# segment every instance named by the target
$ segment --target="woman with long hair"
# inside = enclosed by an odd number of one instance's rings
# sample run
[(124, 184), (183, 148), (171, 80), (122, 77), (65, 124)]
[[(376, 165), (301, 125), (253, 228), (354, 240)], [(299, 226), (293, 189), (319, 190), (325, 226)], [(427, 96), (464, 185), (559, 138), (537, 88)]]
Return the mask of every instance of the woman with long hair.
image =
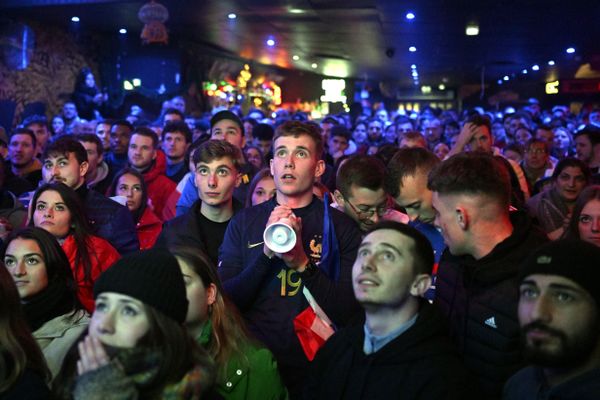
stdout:
[(277, 365), (271, 352), (249, 338), (243, 321), (235, 308), (224, 295), (224, 291), (216, 272), (216, 268), (207, 256), (192, 248), (176, 247), (171, 249), (178, 261), (185, 280), (188, 301), (190, 305), (186, 317), (186, 324), (190, 333), (208, 352), (216, 364), (216, 374), (215, 392), (225, 399), (284, 399), (289, 396), (277, 370)]
[(108, 99), (107, 95), (100, 92), (96, 84), (92, 70), (84, 66), (79, 73), (76, 80), (75, 89), (73, 95), (73, 100), (76, 106), (78, 112), (78, 116), (89, 121), (99, 118), (99, 110), (104, 106)]
[(250, 207), (264, 202), (269, 200), (275, 195), (276, 191), (274, 180), (269, 168), (264, 168), (255, 174), (249, 185), (245, 206)]
[(84, 308), (91, 313), (94, 305), (92, 293), (93, 284), (99, 275), (120, 257), (119, 253), (105, 239), (92, 235), (83, 208), (77, 195), (73, 189), (61, 183), (42, 184), (34, 193), (29, 211), (29, 226), (39, 227), (51, 233), (59, 242), (69, 261), (77, 287), (77, 295)]
[(76, 297), (76, 287), (68, 260), (60, 246), (53, 236), (42, 228), (28, 227), (10, 234), (0, 254), (5, 265), (17, 286), (26, 320), (38, 344), (43, 352), (52, 376), (56, 375), (68, 350), (88, 325), (89, 317)]
[(526, 203), (527, 209), (532, 218), (535, 218), (542, 229), (552, 241), (563, 235), (565, 229), (568, 224), (577, 199), (580, 194), (590, 180), (590, 171), (586, 164), (577, 159), (571, 158), (567, 158), (560, 161), (557, 165), (551, 177), (551, 187), (544, 191), (530, 198)]
[(575, 205), (570, 223), (567, 231), (566, 236), (583, 240), (600, 247), (600, 185), (592, 185), (582, 191)]
[(162, 222), (147, 204), (148, 198), (147, 189), (143, 177), (139, 172), (132, 168), (127, 167), (119, 171), (113, 179), (109, 192), (109, 196), (119, 196), (124, 197), (126, 201), (126, 205), (132, 214), (133, 219), (136, 225), (136, 230), (140, 246), (140, 250), (145, 250), (153, 247), (162, 229)]
[(87, 334), (74, 349), (75, 358), (66, 360), (59, 376), (54, 383), (55, 394), (60, 398), (70, 398), (91, 400), (120, 399), (197, 399), (213, 384), (213, 364), (210, 358), (188, 333), (184, 325), (188, 306), (185, 284), (176, 258), (166, 250), (154, 249), (124, 256), (100, 276), (93, 289), (96, 305)]
[(35, 399), (49, 399), (49, 392), (45, 382), (50, 376), (41, 350), (32, 336), (22, 311), (20, 297), (12, 277), (4, 266), (0, 264), (0, 398), (8, 400)]

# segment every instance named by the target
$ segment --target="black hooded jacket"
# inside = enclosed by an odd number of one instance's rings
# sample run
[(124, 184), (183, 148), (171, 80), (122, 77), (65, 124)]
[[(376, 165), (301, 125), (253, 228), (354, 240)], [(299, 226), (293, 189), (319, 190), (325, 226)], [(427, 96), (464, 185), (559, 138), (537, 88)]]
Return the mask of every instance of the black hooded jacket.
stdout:
[(491, 253), (478, 260), (469, 255), (454, 256), (446, 249), (440, 260), (436, 283), (436, 296), (435, 303), (451, 322), (451, 336), (457, 343), (465, 361), (465, 365), (479, 378), (481, 386), (489, 399), (500, 398), (503, 386), (507, 379), (523, 366), (519, 342), (520, 329), (517, 317), (518, 291), (518, 274), (520, 266), (527, 255), (548, 240), (543, 233), (533, 228), (529, 217), (523, 212), (515, 212), (510, 214), (513, 227), (513, 233), (493, 249)]
[(413, 326), (375, 353), (365, 355), (363, 350), (364, 338), (364, 329), (362, 325), (350, 327), (340, 331), (330, 338), (318, 353), (313, 363), (304, 391), (304, 399), (366, 399), (370, 400), (383, 399), (403, 399), (407, 400), (420, 399), (480, 399), (479, 390), (463, 365), (457, 352), (446, 334), (447, 329), (444, 318), (435, 307), (424, 301), (421, 305), (418, 318)]

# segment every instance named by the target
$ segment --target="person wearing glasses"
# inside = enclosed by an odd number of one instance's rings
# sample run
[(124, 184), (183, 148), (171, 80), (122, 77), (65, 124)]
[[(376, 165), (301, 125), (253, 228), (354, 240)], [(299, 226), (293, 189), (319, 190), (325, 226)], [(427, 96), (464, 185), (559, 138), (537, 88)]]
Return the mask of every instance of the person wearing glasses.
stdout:
[(378, 159), (373, 156), (357, 155), (343, 161), (336, 176), (336, 189), (334, 193), (335, 207), (349, 216), (357, 223), (361, 231), (365, 232), (376, 223), (381, 220), (392, 220), (403, 223), (409, 223), (409, 217), (405, 214), (393, 209), (391, 199), (384, 189), (385, 175), (385, 165)]
[(538, 139), (531, 139), (527, 144), (523, 161), (521, 162), (521, 166), (525, 174), (530, 192), (530, 193), (534, 193), (534, 186), (540, 181), (551, 177), (555, 167), (550, 160), (550, 151), (548, 143)]

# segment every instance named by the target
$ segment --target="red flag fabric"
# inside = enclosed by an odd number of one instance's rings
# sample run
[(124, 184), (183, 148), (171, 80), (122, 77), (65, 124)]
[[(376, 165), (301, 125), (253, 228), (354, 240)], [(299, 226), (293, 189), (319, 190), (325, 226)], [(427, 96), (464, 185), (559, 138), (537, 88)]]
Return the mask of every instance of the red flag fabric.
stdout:
[(309, 361), (313, 360), (318, 350), (324, 345), (326, 341), (334, 332), (333, 328), (319, 317), (317, 315), (311, 306), (309, 306), (293, 319), (294, 329), (303, 349), (303, 350)]

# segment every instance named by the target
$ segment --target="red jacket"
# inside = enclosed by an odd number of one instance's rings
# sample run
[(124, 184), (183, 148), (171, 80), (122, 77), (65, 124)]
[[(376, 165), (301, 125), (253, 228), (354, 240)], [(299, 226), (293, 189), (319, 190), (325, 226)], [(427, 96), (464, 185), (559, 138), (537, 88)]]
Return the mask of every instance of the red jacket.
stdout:
[(162, 222), (149, 207), (146, 207), (140, 219), (136, 225), (136, 229), (140, 245), (140, 250), (146, 250), (153, 247), (162, 229)]
[(166, 157), (161, 150), (157, 151), (157, 156), (150, 170), (143, 174), (144, 180), (147, 187), (147, 193), (152, 205), (153, 210), (156, 216), (162, 217), (164, 208), (171, 193), (176, 190), (176, 183), (170, 180), (166, 175)]
[(94, 309), (93, 284), (102, 272), (112, 265), (116, 261), (120, 258), (119, 254), (109, 242), (97, 236), (89, 235), (88, 250), (91, 260), (91, 284), (85, 281), (83, 267), (75, 268), (76, 253), (77, 249), (73, 235), (69, 235), (63, 244), (62, 247), (69, 260), (77, 286), (77, 296), (84, 307), (88, 312), (92, 313)]

